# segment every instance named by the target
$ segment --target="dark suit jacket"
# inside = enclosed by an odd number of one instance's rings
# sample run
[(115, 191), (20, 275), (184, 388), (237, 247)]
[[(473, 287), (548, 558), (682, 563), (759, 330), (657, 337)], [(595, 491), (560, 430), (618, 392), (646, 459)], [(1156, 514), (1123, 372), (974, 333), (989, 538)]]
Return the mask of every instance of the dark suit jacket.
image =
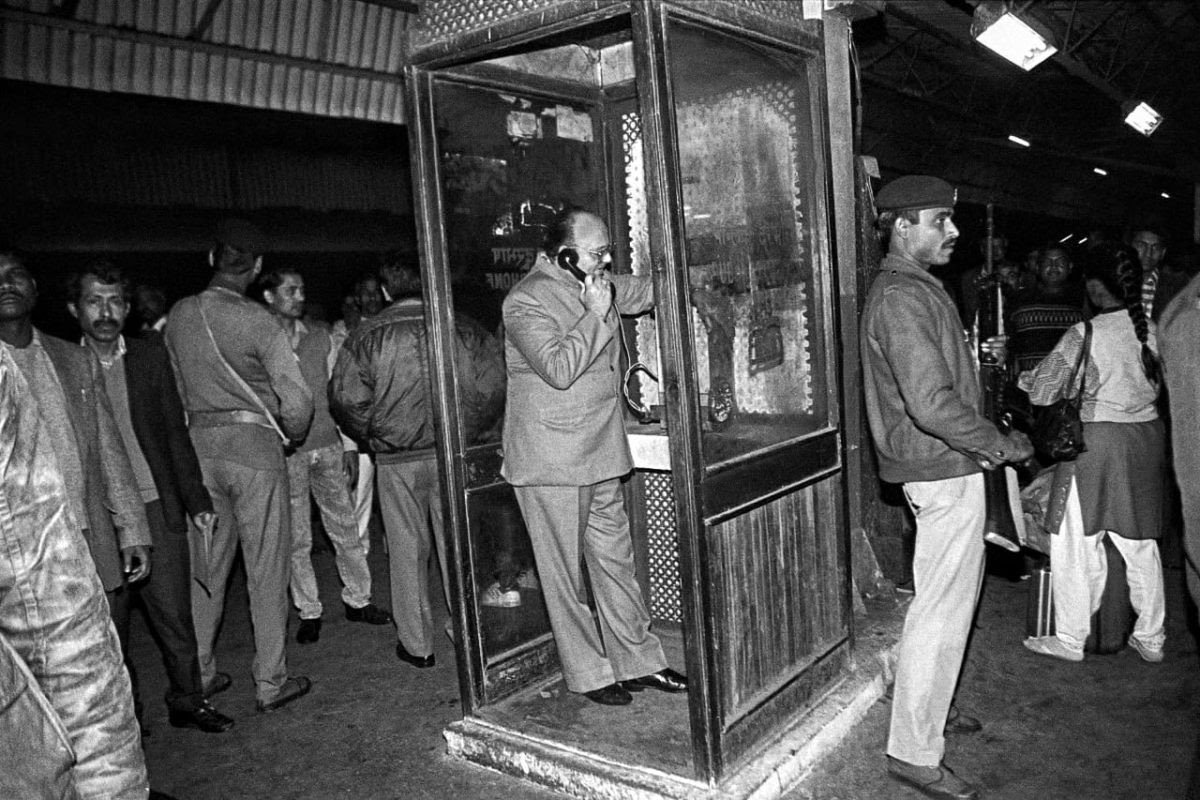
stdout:
[(1156, 288), (1152, 312), (1152, 320), (1158, 321), (1169, 303), (1188, 283), (1190, 279), (1187, 275), (1160, 265), (1158, 283)]
[(200, 467), (186, 427), (184, 412), (164, 344), (159, 336), (155, 340), (126, 338), (125, 370), (129, 405), (134, 432), (142, 453), (150, 468), (169, 532), (186, 533), (187, 517), (214, 510), (211, 498), (203, 483)]
[(136, 487), (136, 480), (116, 424), (100, 370), (100, 365), (92, 351), (79, 345), (37, 332), (41, 344), (53, 364), (64, 393), (82, 464), (87, 519), (81, 522), (100, 578), (106, 591), (111, 591), (121, 585), (123, 578), (120, 550), (128, 547), (152, 544), (144, 506)]

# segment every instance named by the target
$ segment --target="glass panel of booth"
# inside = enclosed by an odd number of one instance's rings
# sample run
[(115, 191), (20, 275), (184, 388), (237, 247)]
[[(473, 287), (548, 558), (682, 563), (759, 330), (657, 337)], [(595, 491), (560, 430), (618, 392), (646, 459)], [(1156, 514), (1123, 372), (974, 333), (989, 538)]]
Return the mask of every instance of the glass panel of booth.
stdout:
[[(506, 89), (500, 90), (442, 78), (434, 83), (434, 104), (445, 243), (455, 312), (472, 317), (503, 342), (501, 306), (506, 293), (533, 266), (546, 231), (558, 210), (569, 205), (605, 212), (604, 158), (600, 147), (595, 110), (586, 104)], [(485, 661), (491, 664), (517, 657), (532, 659), (531, 670), (544, 655), (519, 653), (549, 640), (549, 627), (526, 528), (512, 490), (499, 475), (502, 420), (470, 440), (461, 416), (468, 484), (469, 554)]]
[(679, 158), (692, 330), (703, 427), (704, 462), (709, 469), (828, 428), (830, 421), (828, 388), (831, 377), (826, 333), (824, 256), (814, 226), (822, 223), (817, 193), (823, 187), (808, 71), (805, 59), (673, 19), (667, 40)]

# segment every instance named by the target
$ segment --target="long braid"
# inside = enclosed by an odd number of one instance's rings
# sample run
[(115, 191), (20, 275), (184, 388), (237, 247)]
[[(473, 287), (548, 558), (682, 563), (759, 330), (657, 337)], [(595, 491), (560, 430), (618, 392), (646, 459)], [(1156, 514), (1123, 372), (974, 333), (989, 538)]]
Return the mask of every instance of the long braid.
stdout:
[(1161, 366), (1158, 359), (1148, 345), (1148, 322), (1141, 296), (1141, 268), (1135, 252), (1129, 247), (1121, 247), (1114, 252), (1115, 275), (1120, 287), (1125, 307), (1134, 327), (1138, 339), (1141, 343), (1141, 357), (1144, 374), (1153, 385), (1158, 386), (1161, 380)]

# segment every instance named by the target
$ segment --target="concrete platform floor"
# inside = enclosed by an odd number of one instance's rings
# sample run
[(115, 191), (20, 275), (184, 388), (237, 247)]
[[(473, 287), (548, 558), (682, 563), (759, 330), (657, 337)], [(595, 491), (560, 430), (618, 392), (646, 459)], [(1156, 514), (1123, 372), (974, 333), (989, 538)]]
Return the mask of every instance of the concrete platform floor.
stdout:
[[(445, 756), (444, 727), (461, 716), (453, 647), (447, 638), (438, 636), (436, 668), (418, 671), (394, 658), (394, 629), (349, 623), (343, 617), (331, 552), (314, 556), (326, 609), (321, 640), (312, 645), (289, 644), (290, 669), (314, 679), (312, 694), (271, 715), (256, 714), (249, 666), (253, 655), (243, 581), (235, 581), (218, 650), (220, 668), (234, 675), (234, 688), (214, 699), (218, 707), (238, 721), (230, 733), (214, 735), (169, 727), (161, 698), (165, 685), (157, 651), (142, 620), (135, 618), (133, 659), (140, 673), (151, 736), (144, 741), (153, 786), (182, 800), (335, 800), (554, 798), (559, 795)], [(1168, 570), (1168, 639), (1164, 664), (1146, 665), (1131, 651), (1070, 664), (1032, 655), (1022, 647), (1026, 585), (989, 576), (959, 695), (960, 706), (984, 720), (983, 732), (949, 740), (946, 759), (960, 774), (979, 783), (990, 800), (1104, 800), (1183, 797), (1200, 726), (1200, 667), (1195, 639), (1186, 631), (1180, 572)], [(871, 800), (922, 797), (885, 776), (884, 757), (889, 708), (880, 700), (841, 745), (785, 796), (791, 800)], [(370, 557), (377, 602), (387, 607), (386, 563), (377, 537)]]

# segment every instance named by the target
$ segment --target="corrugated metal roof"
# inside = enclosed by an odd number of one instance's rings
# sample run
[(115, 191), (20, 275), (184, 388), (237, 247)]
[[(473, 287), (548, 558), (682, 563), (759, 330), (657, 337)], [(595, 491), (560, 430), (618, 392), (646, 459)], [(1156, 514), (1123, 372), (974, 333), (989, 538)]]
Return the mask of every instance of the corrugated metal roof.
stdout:
[(56, 5), (44, 0), (6, 0), (0, 7), (0, 77), (69, 87), (241, 105), (251, 107), (401, 124), (404, 120), (402, 71), (404, 42), (411, 16), (406, 12), (353, 0), (77, 0)]

